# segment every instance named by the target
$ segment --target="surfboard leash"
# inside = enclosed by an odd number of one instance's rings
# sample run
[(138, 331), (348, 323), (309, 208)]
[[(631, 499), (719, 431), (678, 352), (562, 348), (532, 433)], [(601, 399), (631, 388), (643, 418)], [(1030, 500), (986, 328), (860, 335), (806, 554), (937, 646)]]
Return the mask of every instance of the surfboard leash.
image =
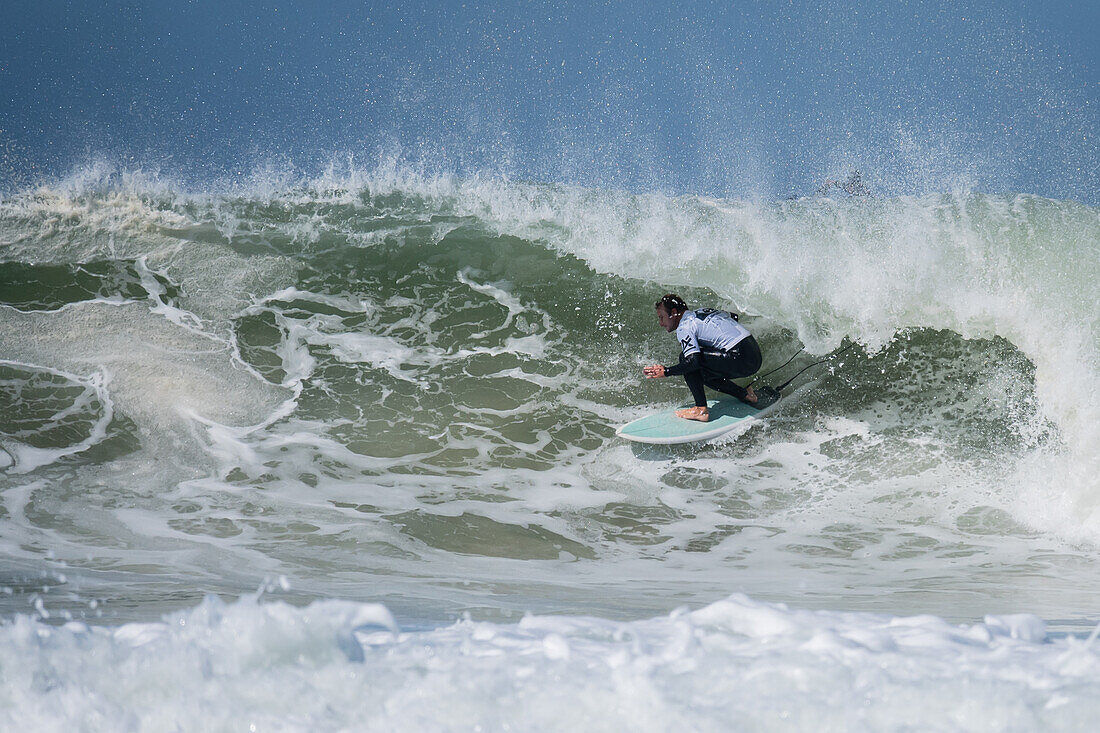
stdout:
[[(853, 341), (848, 346), (841, 350), (809, 365), (806, 366), (785, 382), (775, 389), (778, 393), (791, 384), (796, 378), (809, 369), (839, 357), (839, 356), (855, 346), (858, 342)], [(786, 363), (790, 364), (790, 360)]]
[(798, 350), (783, 364), (762, 375), (759, 375), (750, 382), (748, 386), (752, 386), (758, 381), (768, 376), (790, 364), (805, 348), (804, 346)]

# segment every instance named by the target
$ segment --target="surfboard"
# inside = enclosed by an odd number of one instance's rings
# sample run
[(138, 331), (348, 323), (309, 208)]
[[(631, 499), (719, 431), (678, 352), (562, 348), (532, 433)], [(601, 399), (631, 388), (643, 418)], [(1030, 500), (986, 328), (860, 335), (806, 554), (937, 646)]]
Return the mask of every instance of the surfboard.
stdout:
[(704, 441), (718, 437), (740, 427), (747, 427), (748, 422), (769, 411), (770, 403), (762, 408), (754, 407), (735, 399), (708, 400), (709, 422), (702, 422), (675, 417), (676, 410), (694, 406), (692, 403), (637, 419), (617, 428), (616, 434), (628, 440), (643, 443), (669, 445)]

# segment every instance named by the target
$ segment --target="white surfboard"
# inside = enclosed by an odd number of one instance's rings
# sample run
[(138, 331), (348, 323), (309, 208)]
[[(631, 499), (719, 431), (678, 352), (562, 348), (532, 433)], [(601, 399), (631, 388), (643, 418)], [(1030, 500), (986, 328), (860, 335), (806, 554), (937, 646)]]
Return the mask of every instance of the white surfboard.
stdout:
[(642, 443), (668, 445), (706, 441), (728, 433), (739, 427), (748, 427), (748, 422), (770, 411), (774, 402), (760, 409), (735, 399), (708, 400), (709, 421), (703, 422), (676, 417), (676, 410), (695, 406), (691, 403), (632, 421), (618, 428), (616, 434), (628, 440)]

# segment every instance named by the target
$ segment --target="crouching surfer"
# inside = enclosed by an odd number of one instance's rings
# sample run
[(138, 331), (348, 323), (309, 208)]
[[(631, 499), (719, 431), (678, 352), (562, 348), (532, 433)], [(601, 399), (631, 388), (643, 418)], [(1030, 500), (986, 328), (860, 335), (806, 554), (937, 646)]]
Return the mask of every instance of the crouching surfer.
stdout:
[(735, 314), (708, 308), (690, 309), (677, 294), (667, 294), (655, 304), (660, 326), (669, 332), (675, 331), (682, 350), (678, 365), (668, 367), (658, 364), (647, 366), (643, 371), (647, 378), (659, 378), (682, 374), (695, 401), (695, 407), (678, 410), (675, 415), (682, 418), (707, 422), (709, 418), (704, 386), (732, 396), (750, 405), (757, 405), (758, 399), (751, 387), (744, 388), (734, 383), (732, 379), (751, 376), (759, 370), (762, 362), (762, 355), (756, 340), (746, 328), (738, 322)]

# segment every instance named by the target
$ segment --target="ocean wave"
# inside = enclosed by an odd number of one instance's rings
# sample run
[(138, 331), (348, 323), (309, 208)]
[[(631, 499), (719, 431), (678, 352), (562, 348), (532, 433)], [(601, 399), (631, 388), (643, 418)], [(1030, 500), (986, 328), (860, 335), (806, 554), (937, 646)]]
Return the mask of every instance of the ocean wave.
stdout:
[[(367, 170), (340, 166), (312, 179), (275, 174), (196, 193), (155, 176), (95, 170), (0, 202), (0, 272), (10, 273), (0, 312), (4, 357), (24, 365), (13, 386), (58, 369), (85, 385), (99, 372), (112, 375), (103, 397), (113, 408), (52, 447), (66, 452), (20, 475), (13, 452), (3, 458), (9, 521), (21, 525), (6, 551), (29, 562), (42, 544), (59, 547), (59, 561), (83, 566), (123, 531), (135, 565), (163, 575), (238, 578), (250, 569), (281, 572), (332, 592), (349, 592), (345, 579), (381, 576), (402, 599), (447, 586), (439, 611), (473, 605), (495, 614), (518, 598), (569, 598), (570, 610), (660, 607), (646, 588), (676, 588), (679, 599), (701, 602), (738, 587), (770, 600), (836, 594), (874, 609), (946, 598), (975, 614), (984, 600), (1052, 573), (1065, 580), (1033, 604), (1073, 623), (1082, 613), (1074, 558), (1091, 558), (1098, 537), (1095, 267), (1097, 211), (1076, 203), (968, 192), (890, 199), (812, 197), (788, 201), (733, 201), (426, 174), (395, 163)], [(691, 301), (736, 308), (764, 346), (766, 372), (806, 348), (776, 380), (830, 356), (795, 382), (800, 391), (739, 438), (685, 450), (634, 450), (613, 438), (616, 424), (684, 397), (683, 385), (640, 380), (641, 363), (668, 360), (675, 348), (653, 324), (652, 300), (673, 287)], [(74, 495), (124, 509), (124, 531), (67, 499)], [(775, 589), (765, 567), (788, 567), (786, 586)], [(577, 592), (577, 583), (601, 586), (599, 602)], [(27, 427), (0, 419), (5, 441)]]

